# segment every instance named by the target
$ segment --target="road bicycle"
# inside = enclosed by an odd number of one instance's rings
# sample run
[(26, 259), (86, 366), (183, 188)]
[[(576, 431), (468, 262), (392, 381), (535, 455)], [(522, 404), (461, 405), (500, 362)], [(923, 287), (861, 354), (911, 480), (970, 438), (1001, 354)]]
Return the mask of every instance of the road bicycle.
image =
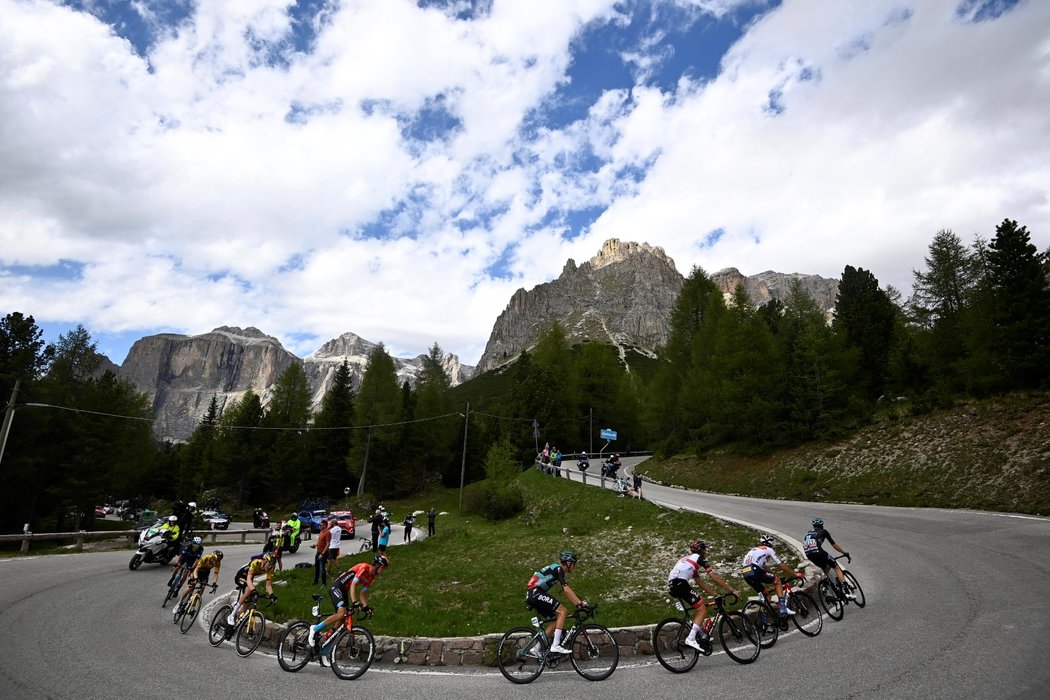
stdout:
[[(254, 588), (246, 600), (233, 625), (227, 624), (227, 618), (232, 611), (232, 606), (228, 604), (221, 606), (213, 617), (209, 630), (209, 643), (216, 647), (235, 637), (235, 650), (239, 656), (246, 657), (253, 653), (262, 641), (266, 623), (265, 616), (257, 607), (261, 596)], [(272, 606), (278, 599), (275, 595), (264, 596), (266, 607)]]
[[(363, 608), (356, 601), (345, 616), (345, 623), (329, 629), (317, 640), (317, 644), (311, 647), (308, 642), (311, 624), (305, 621), (292, 622), (279, 638), (277, 654), (279, 664), (284, 671), (297, 672), (315, 659), (323, 668), (326, 660), (337, 677), (346, 680), (356, 679), (367, 671), (375, 657), (375, 643), (373, 635), (367, 628), (352, 623), (355, 615), (363, 619), (371, 618), (371, 610)], [(320, 601), (325, 597), (321, 594), (313, 594), (313, 599), (318, 603), (311, 610), (315, 625), (328, 616), (320, 612)]]
[(184, 564), (179, 566), (177, 570), (173, 574), (166, 591), (165, 597), (162, 603), (162, 608), (166, 607), (167, 603), (177, 597), (185, 580), (186, 576), (190, 573), (190, 569)]
[(565, 631), (562, 645), (570, 650), (569, 655), (550, 652), (552, 642), (546, 635), (546, 625), (556, 619), (552, 617), (543, 618), (533, 617), (531, 627), (521, 626), (512, 628), (502, 636), (497, 649), (497, 662), (502, 674), (513, 683), (524, 684), (533, 681), (547, 668), (554, 669), (568, 657), (577, 673), (587, 680), (598, 681), (608, 678), (616, 669), (619, 658), (619, 650), (615, 639), (607, 628), (594, 622), (585, 622), (596, 614), (596, 607), (578, 607), (572, 614), (573, 623), (569, 630)]
[(773, 605), (768, 599), (768, 593), (750, 599), (743, 609), (743, 613), (754, 623), (760, 635), (762, 649), (772, 647), (779, 637), (780, 632), (786, 632), (791, 621), (800, 632), (806, 636), (813, 637), (820, 633), (823, 623), (823, 616), (816, 602), (809, 593), (794, 587), (803, 584), (803, 579), (797, 578), (782, 582), (782, 589), (790, 609), (795, 611), (796, 615), (780, 615), (779, 605)]
[[(818, 586), (818, 595), (821, 605), (830, 618), (837, 621), (843, 619), (845, 606), (852, 602), (862, 609), (866, 604), (864, 593), (856, 578), (850, 571), (843, 569), (844, 580), (841, 591), (836, 576), (822, 569), (822, 576)], [(848, 555), (834, 556), (835, 560), (846, 558), (851, 561)], [(850, 593), (854, 596), (852, 600), (844, 594)]]
[(370, 539), (362, 537), (357, 539), (360, 543), (358, 549), (358, 553), (363, 553), (367, 551), (371, 551), (372, 547), (372, 543)]
[[(207, 584), (199, 580), (194, 580), (191, 584), (190, 590), (186, 592), (173, 610), (173, 623), (178, 624), (182, 634), (187, 633), (192, 627), (199, 613), (201, 607), (203, 594)], [(217, 584), (211, 584), (211, 591), (214, 595), (217, 588)]]
[(728, 611), (725, 606), (727, 597), (729, 606), (738, 603), (738, 597), (729, 592), (709, 599), (707, 603), (715, 605), (716, 612), (704, 621), (711, 624), (697, 635), (697, 640), (704, 648), (703, 653), (685, 643), (692, 628), (693, 612), (685, 608), (681, 600), (676, 601), (675, 606), (682, 614), (677, 617), (667, 618), (656, 625), (653, 636), (653, 645), (656, 656), (662, 666), (673, 673), (685, 673), (693, 668), (701, 653), (706, 657), (713, 653), (712, 636), (717, 629), (720, 644), (727, 655), (739, 664), (748, 664), (757, 659), (761, 649), (759, 632), (749, 618), (740, 611)]

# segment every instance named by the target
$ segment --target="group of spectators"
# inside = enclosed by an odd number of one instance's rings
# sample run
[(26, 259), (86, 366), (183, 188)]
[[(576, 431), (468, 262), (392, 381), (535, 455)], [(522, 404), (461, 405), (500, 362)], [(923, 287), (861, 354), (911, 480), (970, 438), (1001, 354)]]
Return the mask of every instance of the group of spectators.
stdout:
[[(629, 478), (617, 473), (621, 465), (619, 454), (614, 454), (602, 463), (601, 476), (614, 480), (615, 489), (621, 497), (631, 496), (641, 500), (643, 478), (636, 472)], [(556, 477), (561, 477), (561, 466), (563, 455), (557, 447), (552, 447), (547, 442), (543, 449), (536, 457), (536, 468)], [(588, 454), (584, 452), (579, 452), (577, 467), (582, 473), (586, 471), (590, 465)]]

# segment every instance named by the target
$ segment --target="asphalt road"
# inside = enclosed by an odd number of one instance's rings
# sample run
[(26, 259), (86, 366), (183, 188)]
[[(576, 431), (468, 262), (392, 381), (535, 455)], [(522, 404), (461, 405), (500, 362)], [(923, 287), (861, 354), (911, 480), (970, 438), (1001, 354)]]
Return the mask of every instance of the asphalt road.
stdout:
[[(199, 699), (244, 695), (261, 698), (313, 697), (334, 692), (385, 698), (543, 698), (600, 693), (603, 698), (671, 697), (701, 694), (715, 699), (775, 693), (806, 697), (975, 698), (1048, 697), (1050, 666), (1044, 644), (1050, 625), (1050, 519), (978, 512), (813, 504), (740, 498), (665, 488), (646, 483), (644, 496), (667, 506), (702, 509), (800, 539), (813, 515), (824, 517), (829, 531), (855, 555), (849, 568), (859, 577), (869, 601), (864, 610), (849, 606), (842, 622), (826, 620), (822, 635), (812, 639), (790, 634), (749, 666), (739, 666), (721, 654), (701, 659), (691, 674), (672, 675), (653, 662), (624, 664), (606, 681), (592, 685), (571, 671), (544, 674), (530, 686), (513, 686), (492, 669), (403, 670), (376, 665), (359, 680), (346, 682), (313, 664), (296, 675), (282, 672), (273, 657), (259, 653), (242, 660), (227, 646), (210, 648), (200, 627), (182, 636), (159, 605), (167, 572), (153, 564), (129, 572), (130, 551), (3, 559), (0, 567), (0, 698), (168, 698), (186, 693)], [(259, 545), (223, 546), (228, 561), (246, 560)], [(312, 561), (312, 550), (305, 547), (284, 562)], [(223, 573), (223, 584), (232, 582), (232, 567)]]

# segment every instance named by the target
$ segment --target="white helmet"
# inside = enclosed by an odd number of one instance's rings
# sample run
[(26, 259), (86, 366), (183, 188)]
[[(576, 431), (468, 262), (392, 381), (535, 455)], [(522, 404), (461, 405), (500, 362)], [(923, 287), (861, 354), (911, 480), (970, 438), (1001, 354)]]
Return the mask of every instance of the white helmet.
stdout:
[(194, 544), (200, 545), (202, 543), (202, 539), (200, 536), (196, 536), (192, 540)]
[(178, 518), (174, 515), (170, 515), (167, 520), (168, 520), (168, 522), (173, 524), (178, 522)]
[(196, 502), (192, 501), (187, 504), (189, 509), (194, 510), (198, 507), (197, 506)]

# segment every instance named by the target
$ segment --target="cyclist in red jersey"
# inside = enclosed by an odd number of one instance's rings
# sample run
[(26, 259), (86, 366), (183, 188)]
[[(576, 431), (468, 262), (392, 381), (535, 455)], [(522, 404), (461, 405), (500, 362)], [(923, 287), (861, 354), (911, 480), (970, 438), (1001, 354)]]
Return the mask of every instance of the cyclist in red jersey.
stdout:
[(367, 592), (377, 576), (389, 567), (389, 560), (384, 554), (378, 554), (371, 564), (364, 562), (355, 565), (343, 573), (334, 580), (329, 589), (330, 596), (336, 611), (320, 623), (311, 626), (308, 642), (311, 646), (315, 645), (319, 634), (329, 626), (342, 621), (349, 612), (352, 604), (357, 603), (368, 613), (372, 611), (368, 605)]

